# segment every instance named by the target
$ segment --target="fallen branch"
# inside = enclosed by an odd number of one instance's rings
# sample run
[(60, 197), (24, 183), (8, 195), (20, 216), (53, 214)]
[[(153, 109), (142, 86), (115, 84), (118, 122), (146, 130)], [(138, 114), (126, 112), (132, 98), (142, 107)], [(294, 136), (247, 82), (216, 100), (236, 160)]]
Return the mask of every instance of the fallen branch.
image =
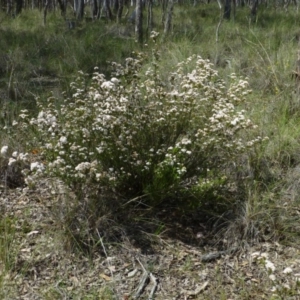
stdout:
[(142, 294), (145, 288), (149, 282), (151, 279), (151, 281), (153, 284), (153, 286), (151, 290), (149, 295), (148, 300), (152, 300), (154, 299), (154, 295), (156, 291), (158, 284), (158, 279), (151, 273), (150, 272), (149, 273), (137, 257), (137, 260), (141, 266), (144, 272), (141, 279), (136, 293), (135, 294), (134, 299), (138, 299)]
[(140, 283), (136, 293), (134, 297), (134, 299), (138, 299), (140, 297), (149, 281), (149, 277), (148, 272), (144, 272), (140, 281)]
[(152, 300), (154, 299), (154, 295), (156, 291), (158, 284), (158, 279), (155, 277), (154, 276), (151, 272), (149, 275), (151, 280), (153, 283), (154, 284), (150, 292), (148, 300)]

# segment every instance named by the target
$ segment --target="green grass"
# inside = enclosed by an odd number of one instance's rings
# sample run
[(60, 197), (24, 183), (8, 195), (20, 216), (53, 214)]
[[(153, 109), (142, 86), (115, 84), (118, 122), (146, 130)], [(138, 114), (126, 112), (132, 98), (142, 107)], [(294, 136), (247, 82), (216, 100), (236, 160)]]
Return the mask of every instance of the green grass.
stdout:
[(11, 270), (15, 263), (15, 252), (14, 254), (15, 249), (13, 247), (14, 237), (16, 228), (15, 227), (16, 220), (13, 219), (8, 217), (2, 217), (0, 223), (0, 232), (1, 236), (0, 241), (0, 253), (1, 269), (7, 271)]

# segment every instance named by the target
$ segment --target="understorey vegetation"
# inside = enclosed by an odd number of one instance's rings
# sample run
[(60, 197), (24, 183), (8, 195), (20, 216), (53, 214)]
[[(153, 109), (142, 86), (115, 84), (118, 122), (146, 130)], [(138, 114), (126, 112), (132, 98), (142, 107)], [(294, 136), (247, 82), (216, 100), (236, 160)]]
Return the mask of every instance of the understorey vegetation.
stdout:
[[(10, 134), (30, 131), (36, 133), (33, 139), (26, 142), (28, 149), (36, 147), (38, 151), (37, 161), (31, 161), (29, 169), (22, 171), (25, 175), (25, 183), (32, 188), (44, 177), (58, 179), (75, 193), (77, 208), (84, 206), (86, 211), (84, 218), (90, 220), (101, 219), (104, 214), (113, 213), (116, 218), (134, 205), (152, 207), (169, 207), (176, 206), (186, 212), (197, 211), (206, 206), (220, 214), (232, 209), (239, 197), (244, 197), (245, 191), (241, 190), (252, 175), (247, 173), (253, 151), (267, 139), (258, 135), (257, 128), (249, 118), (245, 109), (250, 92), (247, 81), (232, 74), (224, 81), (209, 61), (195, 55), (180, 63), (163, 78), (159, 65), (159, 51), (154, 49), (150, 57), (137, 53), (123, 64), (112, 63), (112, 76), (107, 78), (96, 70), (89, 81), (88, 75), (81, 72), (71, 86), (72, 94), (61, 101), (53, 96), (44, 101), (37, 99), (38, 113), (32, 118), (25, 109), (20, 113), (20, 121), (13, 124)], [(10, 166), (23, 160), (25, 165), (29, 155), (14, 153), (9, 162)], [(237, 171), (247, 174), (237, 179), (235, 175)], [(153, 37), (157, 38), (157, 33), (153, 32)], [(98, 228), (87, 228), (93, 231)], [(88, 222), (94, 226), (95, 222)]]

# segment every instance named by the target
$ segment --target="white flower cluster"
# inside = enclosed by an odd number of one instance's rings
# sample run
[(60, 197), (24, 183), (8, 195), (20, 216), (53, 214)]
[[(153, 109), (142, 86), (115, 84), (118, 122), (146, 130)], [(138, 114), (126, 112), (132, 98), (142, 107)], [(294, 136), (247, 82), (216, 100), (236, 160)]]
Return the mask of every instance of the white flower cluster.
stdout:
[(8, 158), (8, 165), (11, 166), (17, 163), (28, 163), (28, 153), (20, 153), (17, 151), (15, 151), (9, 155), (9, 148), (7, 145), (3, 145), (5, 146), (2, 146), (0, 152), (0, 156), (4, 158)]
[[(294, 266), (284, 268), (284, 269), (280, 271), (276, 271), (276, 267), (275, 266), (273, 262), (269, 260), (269, 256), (268, 253), (255, 252), (251, 254), (251, 255), (253, 259), (262, 264), (265, 268), (269, 276), (269, 279), (273, 282), (273, 286), (271, 290), (274, 294), (274, 296), (276, 296), (281, 295), (283, 291), (288, 291), (295, 287), (296, 291), (298, 286), (300, 282), (300, 273), (297, 273), (293, 270)], [(276, 275), (277, 275), (276, 272), (279, 272), (286, 275), (283, 280), (281, 275), (279, 280)]]
[(8, 149), (8, 145), (7, 147), (6, 145), (2, 147), (0, 152), (1, 154), (1, 156), (5, 157), (7, 155)]
[[(160, 78), (157, 61), (144, 74), (140, 74), (142, 59), (128, 58), (124, 66), (114, 63), (115, 71), (112, 78), (108, 80), (105, 76), (95, 71), (90, 84), (86, 86), (85, 79), (86, 75), (81, 73), (71, 85), (73, 92), (72, 97), (65, 99), (60, 108), (52, 96), (46, 104), (38, 101), (40, 111), (37, 117), (30, 120), (29, 124), (36, 127), (39, 134), (40, 148), (47, 162), (44, 170), (50, 175), (59, 177), (69, 184), (107, 183), (116, 186), (132, 185), (131, 181), (141, 188), (149, 183), (157, 173), (164, 174), (168, 169), (174, 176), (174, 180), (182, 179), (186, 176), (200, 176), (201, 170), (217, 167), (214, 161), (225, 162), (261, 141), (261, 137), (256, 137), (252, 140), (246, 140), (238, 133), (242, 130), (254, 129), (253, 123), (246, 117), (246, 111), (240, 108), (249, 92), (246, 80), (240, 80), (233, 75), (228, 86), (221, 80), (209, 61), (197, 56), (193, 56), (178, 65), (177, 69), (170, 74), (168, 82), (163, 82)], [(33, 165), (32, 172), (43, 169)]]

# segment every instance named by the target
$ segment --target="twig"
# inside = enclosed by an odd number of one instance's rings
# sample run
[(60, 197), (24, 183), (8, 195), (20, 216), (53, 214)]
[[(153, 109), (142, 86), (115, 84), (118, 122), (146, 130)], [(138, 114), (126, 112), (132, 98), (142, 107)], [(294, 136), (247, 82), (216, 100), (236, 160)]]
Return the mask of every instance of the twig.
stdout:
[(158, 279), (155, 277), (154, 276), (151, 272), (149, 275), (151, 280), (153, 283), (154, 284), (150, 292), (148, 300), (152, 300), (154, 299), (154, 295), (156, 291), (158, 284)]
[(218, 43), (219, 39), (219, 30), (223, 20), (223, 17), (220, 17), (219, 23), (218, 23), (216, 31), (216, 43)]
[(123, 206), (125, 206), (131, 203), (132, 202), (137, 201), (146, 197), (147, 195), (148, 197), (148, 194), (144, 194), (146, 195), (139, 196), (132, 199), (122, 205)]
[(142, 277), (137, 291), (134, 297), (134, 299), (138, 299), (140, 297), (144, 290), (149, 280), (148, 272), (144, 272)]
[(147, 271), (141, 262), (140, 262), (139, 258), (136, 258), (136, 259), (139, 263), (143, 270), (143, 271), (147, 273)]
[(238, 251), (238, 247), (234, 247), (227, 250), (211, 252), (206, 254), (202, 255), (196, 251), (191, 250), (187, 250), (185, 251), (194, 255), (199, 256), (200, 261), (206, 263), (206, 262), (210, 262), (219, 258), (223, 256), (224, 255), (228, 255), (233, 254)]
[(114, 277), (113, 274), (109, 259), (108, 258), (108, 257), (105, 246), (104, 246), (102, 238), (97, 228), (96, 227), (96, 231), (99, 237), (100, 242), (105, 255), (108, 266), (108, 268), (110, 272), (112, 278)]
[(144, 272), (142, 278), (140, 282), (139, 287), (135, 295), (134, 299), (138, 299), (140, 297), (149, 281), (149, 278), (153, 284), (153, 286), (151, 290), (149, 295), (148, 300), (152, 300), (154, 299), (154, 295), (156, 291), (158, 284), (158, 279), (151, 273), (149, 273), (138, 258), (135, 259), (138, 261), (142, 268)]

